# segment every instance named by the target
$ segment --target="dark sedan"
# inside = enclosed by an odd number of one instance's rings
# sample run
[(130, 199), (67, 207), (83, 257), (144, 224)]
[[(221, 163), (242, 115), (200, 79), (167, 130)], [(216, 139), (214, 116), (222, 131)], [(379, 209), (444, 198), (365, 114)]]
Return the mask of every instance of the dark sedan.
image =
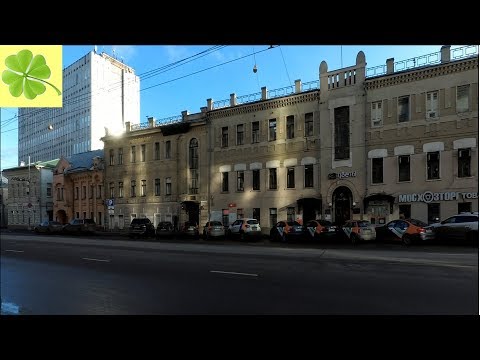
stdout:
[(48, 220), (39, 224), (34, 227), (34, 231), (37, 233), (61, 233), (63, 229), (63, 225), (60, 222), (56, 221), (49, 221)]
[(172, 223), (168, 221), (161, 221), (163, 222), (159, 222), (156, 228), (156, 232), (155, 233), (156, 239), (158, 239), (162, 237), (169, 236), (173, 235), (174, 231), (174, 227)]
[(299, 223), (295, 221), (280, 221), (271, 228), (270, 233), (270, 240), (273, 241), (301, 240), (305, 240), (305, 231), (303, 226)]

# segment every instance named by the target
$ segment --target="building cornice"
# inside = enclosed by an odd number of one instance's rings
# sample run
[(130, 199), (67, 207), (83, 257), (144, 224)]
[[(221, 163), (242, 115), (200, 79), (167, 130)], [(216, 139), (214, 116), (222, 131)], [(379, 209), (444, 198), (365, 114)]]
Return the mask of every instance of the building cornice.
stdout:
[(365, 82), (365, 88), (368, 90), (397, 85), (405, 83), (417, 81), (435, 77), (447, 75), (460, 72), (478, 69), (479, 62), (479, 58), (476, 57), (465, 60), (456, 62), (451, 62), (435, 66), (431, 66), (415, 70), (383, 76), (373, 79), (367, 79)]
[(262, 100), (257, 102), (244, 105), (239, 105), (232, 107), (209, 111), (209, 115), (210, 119), (224, 118), (237, 115), (255, 112), (272, 109), (276, 109), (297, 104), (299, 103), (310, 102), (319, 100), (319, 90), (313, 90), (305, 93), (267, 100)]

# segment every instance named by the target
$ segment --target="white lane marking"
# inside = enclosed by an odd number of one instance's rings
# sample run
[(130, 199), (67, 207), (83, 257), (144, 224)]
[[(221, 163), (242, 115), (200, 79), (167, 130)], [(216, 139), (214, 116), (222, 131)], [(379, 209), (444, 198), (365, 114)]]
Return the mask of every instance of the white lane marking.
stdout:
[(25, 252), (21, 250), (16, 250), (6, 249), (5, 251), (16, 252), (21, 253)]
[(92, 261), (106, 262), (110, 262), (110, 260), (103, 259), (87, 258), (83, 258), (81, 259)]
[(258, 274), (243, 273), (235, 272), (221, 271), (213, 270), (212, 270), (209, 272), (216, 273), (232, 274), (236, 275), (253, 276), (258, 276)]

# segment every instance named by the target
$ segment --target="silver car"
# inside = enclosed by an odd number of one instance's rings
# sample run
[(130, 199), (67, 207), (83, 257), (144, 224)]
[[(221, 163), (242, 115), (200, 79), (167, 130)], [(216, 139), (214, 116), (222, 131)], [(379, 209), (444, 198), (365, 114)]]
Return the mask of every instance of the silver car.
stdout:
[(435, 223), (425, 228), (426, 232), (424, 236), (430, 240), (434, 239), (438, 241), (454, 241), (459, 242), (463, 241), (472, 242), (478, 242), (478, 230), (479, 212), (465, 212), (450, 217), (439, 223)]
[(208, 221), (203, 228), (203, 234), (202, 234), (204, 239), (213, 238), (221, 238), (225, 237), (225, 228), (223, 224), (219, 221)]

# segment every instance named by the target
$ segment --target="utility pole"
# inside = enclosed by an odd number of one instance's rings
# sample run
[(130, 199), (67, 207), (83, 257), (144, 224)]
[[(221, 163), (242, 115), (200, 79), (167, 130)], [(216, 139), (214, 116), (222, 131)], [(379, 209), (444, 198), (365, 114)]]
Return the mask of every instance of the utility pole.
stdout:
[(31, 180), (30, 161), (30, 154), (28, 157), (28, 205), (29, 221), (28, 226), (28, 230), (31, 230)]

